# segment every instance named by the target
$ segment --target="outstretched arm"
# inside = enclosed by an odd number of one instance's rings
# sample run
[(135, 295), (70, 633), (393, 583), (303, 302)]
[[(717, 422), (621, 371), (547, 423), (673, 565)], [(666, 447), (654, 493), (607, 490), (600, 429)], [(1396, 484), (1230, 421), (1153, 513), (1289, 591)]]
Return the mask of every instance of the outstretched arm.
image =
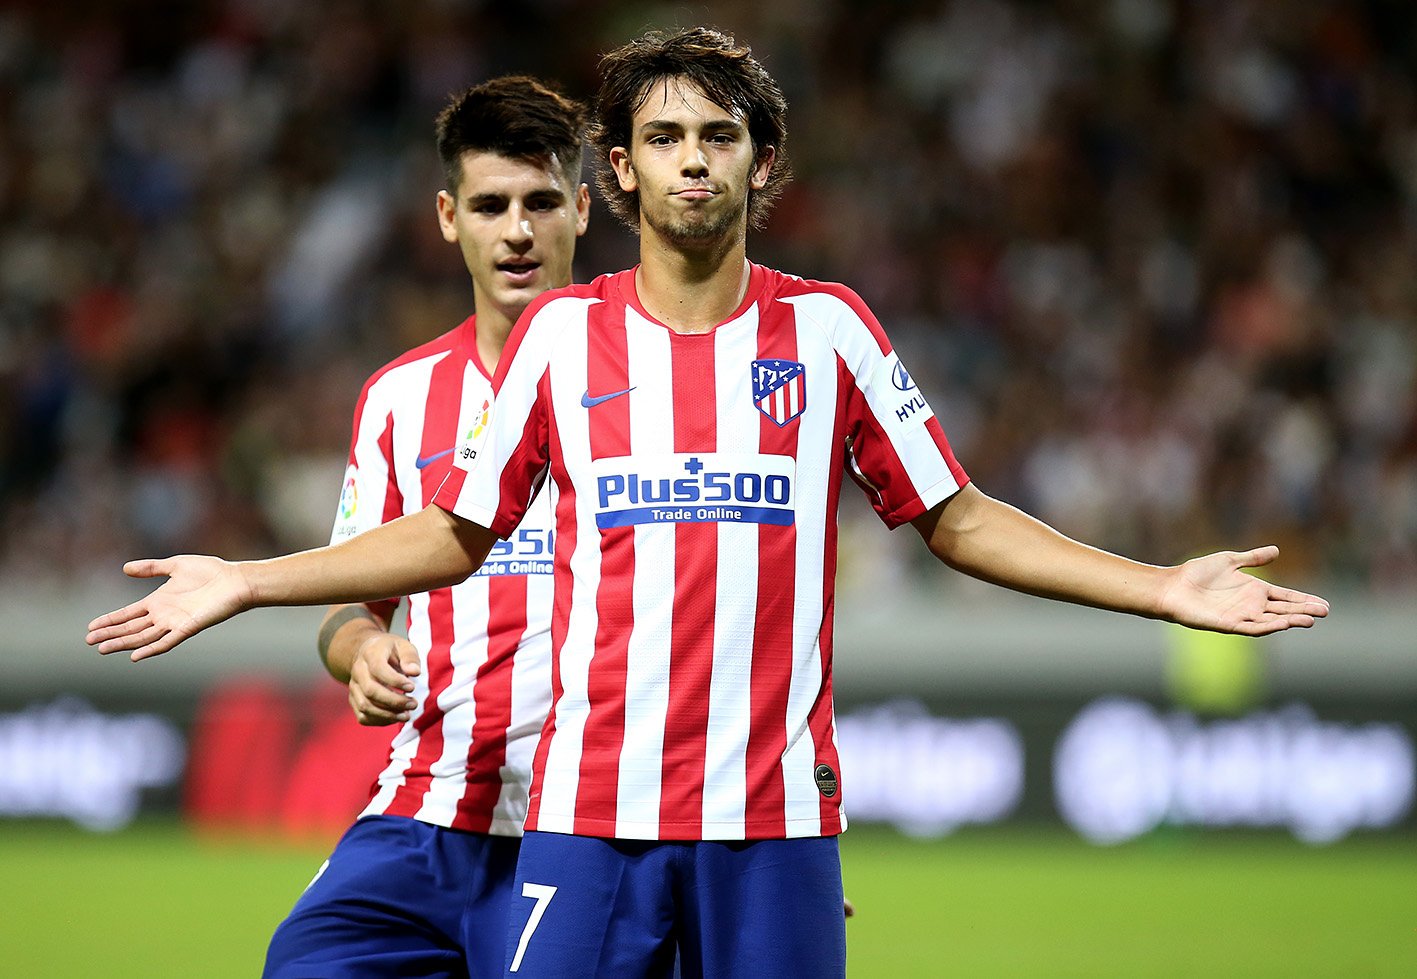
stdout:
[(390, 522), (339, 544), (262, 561), (232, 563), (208, 556), (184, 555), (167, 559), (132, 561), (123, 567), (130, 577), (168, 576), (168, 580), (146, 598), (91, 621), (86, 641), (103, 654), (124, 651), (135, 661), (166, 652), (194, 634), (252, 607), (362, 602), (449, 586), (462, 580), (478, 568), (497, 539), (490, 531), (432, 505), (419, 512)]
[(1171, 568), (1146, 565), (1074, 541), (1018, 509), (991, 498), (971, 485), (912, 521), (931, 550), (943, 562), (974, 577), (1037, 596), (1177, 622), (1194, 628), (1259, 636), (1294, 627), (1309, 627), (1329, 610), (1323, 598), (1272, 585), (1242, 570), (1271, 563), (1279, 552), (1273, 545), (1245, 552), (1217, 552)]

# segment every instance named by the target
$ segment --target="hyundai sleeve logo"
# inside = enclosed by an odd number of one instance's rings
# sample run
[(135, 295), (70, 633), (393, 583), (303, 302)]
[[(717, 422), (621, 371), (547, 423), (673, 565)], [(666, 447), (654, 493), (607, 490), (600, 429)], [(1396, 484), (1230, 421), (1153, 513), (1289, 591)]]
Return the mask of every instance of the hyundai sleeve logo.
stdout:
[(910, 391), (916, 387), (914, 382), (902, 363), (897, 360), (892, 372), (892, 382), (895, 387), (904, 392)]

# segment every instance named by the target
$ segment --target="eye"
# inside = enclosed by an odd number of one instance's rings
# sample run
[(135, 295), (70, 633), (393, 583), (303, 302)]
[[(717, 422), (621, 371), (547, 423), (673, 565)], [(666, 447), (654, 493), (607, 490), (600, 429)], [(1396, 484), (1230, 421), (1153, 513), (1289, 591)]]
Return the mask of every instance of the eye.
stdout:
[(670, 136), (663, 134), (659, 134), (649, 138), (648, 142), (650, 146), (663, 147), (672, 145), (673, 141)]
[(483, 201), (473, 205), (472, 210), (475, 213), (480, 215), (491, 216), (502, 213), (505, 209), (505, 205), (497, 201)]

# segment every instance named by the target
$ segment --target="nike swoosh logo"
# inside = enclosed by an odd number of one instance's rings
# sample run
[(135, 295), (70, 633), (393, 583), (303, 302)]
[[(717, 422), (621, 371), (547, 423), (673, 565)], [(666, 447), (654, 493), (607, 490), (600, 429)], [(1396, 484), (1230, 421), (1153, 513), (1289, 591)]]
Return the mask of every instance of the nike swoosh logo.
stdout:
[(454, 451), (454, 448), (449, 448), (425, 457), (420, 455), (416, 458), (415, 463), (416, 468), (421, 470), (439, 459), (449, 455)]
[(629, 393), (636, 388), (633, 386), (622, 390), (595, 397), (590, 396), (587, 390), (582, 396), (580, 402), (583, 407), (588, 409), (602, 403)]

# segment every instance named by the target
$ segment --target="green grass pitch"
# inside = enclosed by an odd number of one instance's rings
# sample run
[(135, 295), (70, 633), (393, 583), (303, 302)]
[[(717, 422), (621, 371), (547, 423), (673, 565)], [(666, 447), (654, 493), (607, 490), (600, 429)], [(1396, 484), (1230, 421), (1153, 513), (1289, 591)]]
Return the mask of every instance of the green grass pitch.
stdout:
[[(1061, 832), (1010, 830), (964, 832), (941, 841), (912, 841), (883, 830), (857, 827), (842, 838), (846, 890), (860, 911), (848, 924), (849, 974), (855, 979), (878, 977), (1319, 976), (1417, 976), (1417, 840), (1366, 838), (1312, 850), (1279, 835), (1160, 835), (1113, 849), (1094, 849)], [(9, 823), (0, 834), (0, 973), (29, 977), (257, 976), (269, 934), (320, 864), (327, 848), (199, 840), (172, 825), (148, 824), (111, 836), (95, 836), (55, 824)]]

